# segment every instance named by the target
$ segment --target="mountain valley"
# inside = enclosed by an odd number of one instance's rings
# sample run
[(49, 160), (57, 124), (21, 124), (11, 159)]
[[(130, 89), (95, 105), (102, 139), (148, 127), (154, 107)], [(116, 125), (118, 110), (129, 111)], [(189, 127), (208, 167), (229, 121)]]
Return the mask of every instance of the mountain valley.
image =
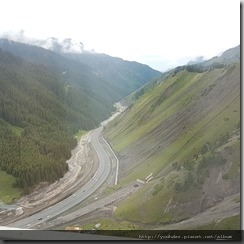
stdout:
[[(141, 68), (133, 73), (133, 63), (120, 60), (120, 65), (128, 66), (120, 73), (123, 80), (119, 80), (120, 86), (116, 86), (116, 76), (110, 76), (108, 81), (101, 75), (97, 75), (97, 71), (83, 63), (66, 58), (54, 52), (42, 48), (5, 39), (0, 39), (0, 82), (1, 86), (0, 95), (0, 129), (1, 170), (10, 174), (8, 178), (10, 184), (20, 188), (12, 195), (0, 196), (3, 202), (13, 202), (22, 190), (25, 194), (30, 192), (41, 182), (53, 182), (63, 176), (68, 169), (66, 162), (71, 156), (71, 150), (77, 145), (76, 133), (88, 131), (97, 127), (101, 121), (108, 117), (115, 109), (112, 105), (135, 89), (139, 88), (141, 84), (146, 83), (148, 78), (157, 76), (161, 73), (146, 66), (138, 64)], [(130, 68), (130, 75), (141, 76), (140, 81), (136, 83), (126, 79), (128, 70)], [(15, 183), (10, 175), (15, 176)], [(126, 86), (131, 82), (130, 89)], [(109, 62), (113, 62), (112, 56)], [(149, 74), (144, 78), (145, 73)]]
[[(177, 229), (240, 229), (240, 148), (241, 132), (240, 107), (241, 103), (240, 64), (240, 46), (228, 50), (218, 57), (196, 63), (191, 62), (163, 73), (155, 70), (146, 65), (92, 52), (64, 52), (60, 47), (52, 50), (0, 38), (0, 182), (8, 191), (0, 188), (0, 201), (7, 204), (14, 204), (22, 197), (34, 204), (60, 186), (59, 198), (62, 199), (62, 182), (69, 181), (73, 183), (76, 192), (67, 190), (63, 194), (72, 200), (76, 201), (78, 190), (81, 195), (84, 183), (79, 185), (71, 174), (71, 167), (76, 176), (85, 177), (86, 167), (90, 169), (88, 178), (95, 182), (100, 181), (96, 177), (99, 161), (110, 165), (109, 177), (86, 199), (64, 213), (57, 214), (56, 227), (54, 222), (40, 218), (39, 228), (44, 228), (63, 229), (71, 224), (86, 229), (92, 228), (97, 222), (102, 223), (101, 229)], [(95, 150), (96, 143), (103, 145), (103, 153)], [(44, 184), (46, 189), (39, 196), (35, 195)], [(82, 215), (82, 209), (95, 207)], [(107, 160), (103, 159), (101, 155), (108, 151)], [(100, 123), (112, 115), (109, 122)], [(113, 105), (117, 102), (117, 111)], [(94, 137), (98, 129), (100, 134)], [(119, 197), (120, 191), (125, 195)], [(219, 211), (219, 207), (223, 208), (223, 212)], [(38, 226), (35, 221), (34, 227)]]

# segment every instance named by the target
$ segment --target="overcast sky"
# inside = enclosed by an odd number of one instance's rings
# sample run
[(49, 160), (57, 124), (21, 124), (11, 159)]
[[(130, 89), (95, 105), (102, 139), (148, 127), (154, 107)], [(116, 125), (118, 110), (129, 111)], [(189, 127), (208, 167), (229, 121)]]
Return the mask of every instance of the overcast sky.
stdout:
[(235, 0), (121, 0), (0, 0), (1, 5), (0, 24), (0, 35), (22, 33), (28, 37), (42, 39), (49, 37), (70, 38), (83, 43), (86, 49), (93, 49), (97, 52), (105, 53), (114, 56), (120, 57), (127, 60), (133, 60), (147, 64), (154, 68), (162, 71), (183, 64), (197, 56), (205, 56), (209, 58), (218, 54), (227, 49), (240, 44), (240, 1)]

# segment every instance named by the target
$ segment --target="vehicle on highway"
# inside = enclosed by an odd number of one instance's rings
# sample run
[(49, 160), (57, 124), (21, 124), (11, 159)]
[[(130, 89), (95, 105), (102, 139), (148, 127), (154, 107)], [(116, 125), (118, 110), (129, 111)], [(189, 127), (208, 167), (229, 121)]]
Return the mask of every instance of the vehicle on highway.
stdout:
[(39, 218), (38, 219), (38, 220), (42, 220), (42, 217), (41, 217)]

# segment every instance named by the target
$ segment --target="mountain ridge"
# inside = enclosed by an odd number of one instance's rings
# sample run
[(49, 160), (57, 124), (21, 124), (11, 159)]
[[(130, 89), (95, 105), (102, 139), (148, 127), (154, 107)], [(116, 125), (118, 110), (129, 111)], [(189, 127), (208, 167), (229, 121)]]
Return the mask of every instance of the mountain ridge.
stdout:
[(215, 205), (226, 197), (240, 192), (240, 113), (240, 62), (234, 61), (220, 67), (215, 65), (206, 70), (190, 69), (185, 68), (173, 70), (160, 78), (153, 81), (153, 85), (139, 95), (137, 99), (118, 117), (105, 128), (105, 136), (115, 151), (120, 161), (120, 168), (119, 181), (121, 186), (137, 179), (147, 181), (147, 175), (151, 175), (150, 181), (139, 191), (133, 196), (119, 204), (113, 216), (114, 218), (153, 224), (157, 223), (168, 224), (184, 220)]
[(134, 92), (132, 93), (122, 100), (122, 103), (127, 106), (132, 104), (133, 103), (141, 96), (147, 91), (151, 89), (160, 81), (164, 81), (164, 78), (172, 74), (175, 75), (179, 72), (185, 70), (189, 71), (190, 72), (203, 72), (216, 68), (223, 68), (224, 66), (238, 62), (240, 62), (240, 45), (237, 46), (229, 49), (225, 51), (219, 56), (217, 56), (207, 60), (203, 60), (202, 56), (199, 57), (195, 60), (188, 62), (186, 65), (178, 66), (174, 68), (162, 73), (161, 75), (161, 79), (156, 79), (158, 78), (153, 79)]

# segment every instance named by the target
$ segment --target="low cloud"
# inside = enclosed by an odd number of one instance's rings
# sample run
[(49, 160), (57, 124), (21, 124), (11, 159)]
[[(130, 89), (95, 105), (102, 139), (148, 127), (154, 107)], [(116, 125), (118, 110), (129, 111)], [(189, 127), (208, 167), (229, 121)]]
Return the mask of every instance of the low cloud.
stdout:
[(28, 43), (32, 42), (34, 40), (33, 38), (29, 38), (25, 35), (25, 31), (23, 30), (18, 31), (20, 32), (10, 32), (12, 31), (0, 33), (0, 37), (6, 39), (12, 40), (17, 42)]
[(19, 32), (5, 32), (0, 34), (0, 38), (8, 39), (14, 41), (37, 46), (41, 47), (60, 53), (83, 53), (84, 51), (84, 45), (81, 41), (77, 42), (70, 38), (58, 39), (60, 38), (50, 37), (42, 40), (33, 38), (27, 37), (24, 30), (20, 30)]

